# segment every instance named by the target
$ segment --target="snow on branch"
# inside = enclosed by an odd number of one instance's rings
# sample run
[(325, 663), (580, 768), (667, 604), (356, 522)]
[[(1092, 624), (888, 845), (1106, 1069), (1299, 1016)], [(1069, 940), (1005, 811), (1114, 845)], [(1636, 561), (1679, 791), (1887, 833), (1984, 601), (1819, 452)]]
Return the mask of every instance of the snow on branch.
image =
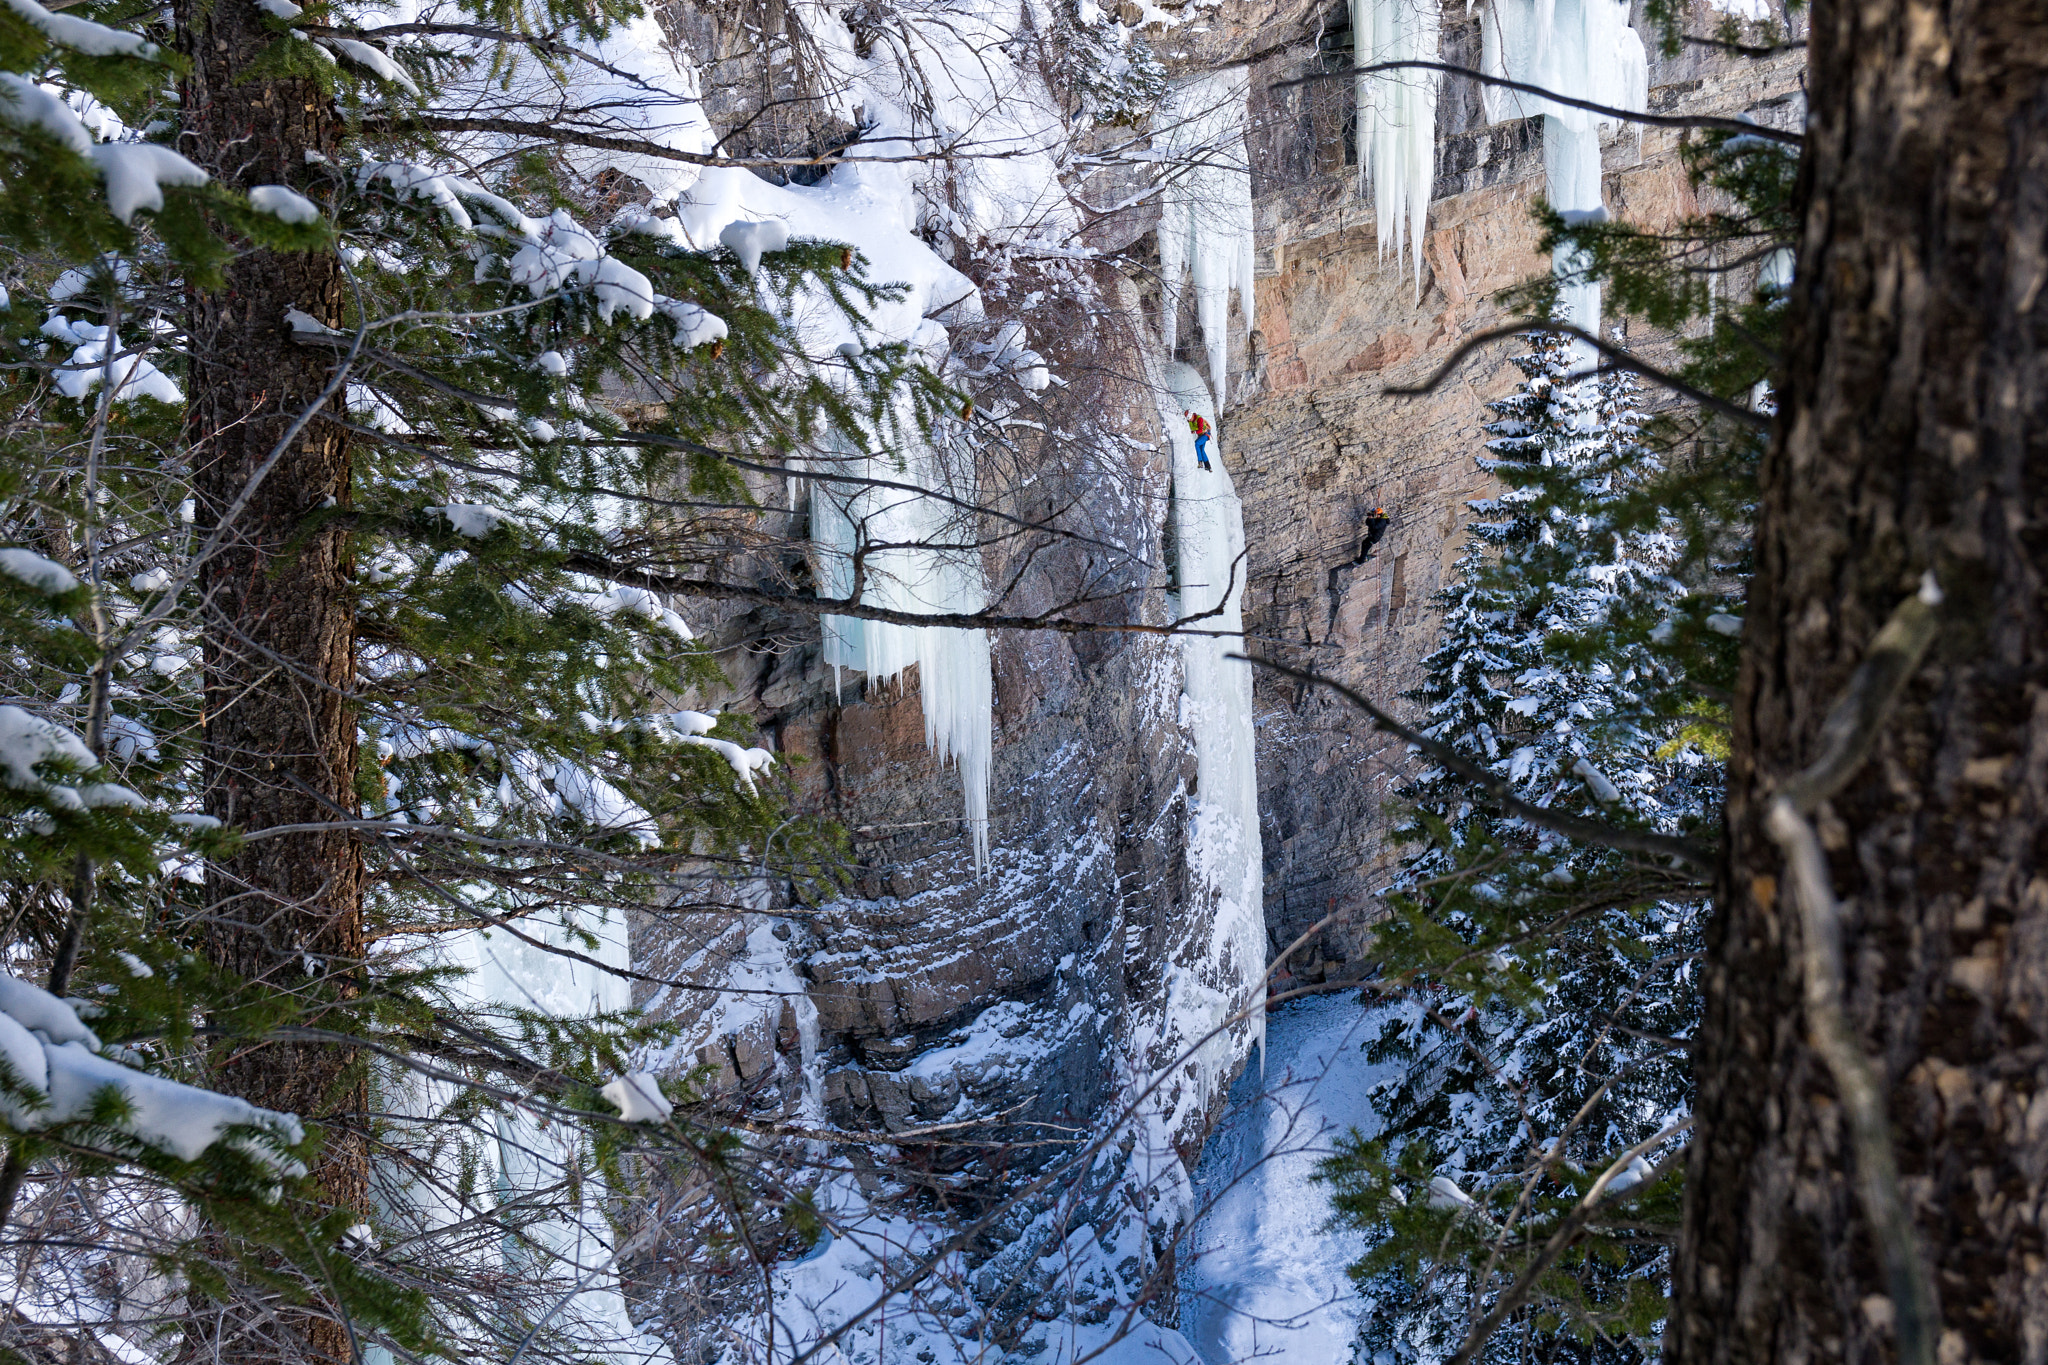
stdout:
[[(79, 1018), (71, 1003), (13, 976), (0, 973), (0, 1120), (19, 1131), (36, 1131), (104, 1115), (104, 1098), (115, 1098), (125, 1112), (114, 1125), (147, 1146), (189, 1162), (197, 1159), (213, 1144), (224, 1139), (281, 1176), (303, 1175), (305, 1167), (277, 1150), (303, 1141), (303, 1129), (297, 1116), (260, 1108), (243, 1100), (132, 1069), (101, 1056), (101, 1040)], [(231, 1130), (247, 1128), (269, 1130), (267, 1144)]]
[(1712, 876), (1715, 869), (1715, 851), (1694, 841), (1643, 830), (1633, 830), (1594, 822), (1528, 803), (1515, 796), (1508, 781), (1468, 760), (1449, 745), (1402, 724), (1361, 695), (1333, 679), (1273, 661), (1240, 655), (1234, 657), (1305, 683), (1327, 687), (1368, 714), (1376, 726), (1424, 752), (1501, 803), (1503, 811), (1532, 824), (1596, 846), (1673, 859), (1698, 872)]

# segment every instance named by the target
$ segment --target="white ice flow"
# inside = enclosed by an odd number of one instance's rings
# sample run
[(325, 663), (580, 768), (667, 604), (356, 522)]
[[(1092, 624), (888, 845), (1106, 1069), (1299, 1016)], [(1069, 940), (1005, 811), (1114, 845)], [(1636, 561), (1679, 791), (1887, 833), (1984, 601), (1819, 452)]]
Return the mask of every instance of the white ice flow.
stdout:
[[(552, 1204), (558, 1211), (545, 1218), (519, 1221), (518, 1234), (478, 1241), (473, 1268), (517, 1278), (543, 1274), (563, 1285), (561, 1303), (549, 1325), (576, 1342), (588, 1359), (614, 1365), (675, 1365), (668, 1348), (633, 1325), (613, 1266), (621, 1246), (606, 1207), (612, 1194), (593, 1170), (583, 1130), (532, 1109), (514, 1107), (465, 1137), (466, 1153), (447, 1152), (447, 1162), (418, 1168), (379, 1167), (376, 1176), (381, 1229), (396, 1239), (463, 1222), (488, 1209)], [(630, 964), (624, 924), (556, 913), (522, 919), (523, 940), (498, 929), (451, 935), (421, 948), (426, 959), (469, 971), (453, 989), (467, 1005), (483, 1011), (525, 1010), (569, 1020), (628, 1008), (630, 984), (616, 972)], [(422, 1150), (451, 1130), (436, 1118), (458, 1093), (444, 1081), (414, 1076), (393, 1086), (392, 1108), (418, 1124)], [(654, 1076), (634, 1071), (601, 1090), (627, 1121), (660, 1121), (669, 1104)], [(394, 1365), (395, 1356), (383, 1347), (369, 1347), (363, 1352), (365, 1365)], [(469, 1190), (455, 1174), (466, 1155), (482, 1173)], [(563, 1196), (559, 1184), (574, 1171), (581, 1199)]]
[[(1177, 615), (1187, 623), (1183, 637), (1182, 719), (1193, 738), (1197, 763), (1196, 797), (1189, 849), (1192, 872), (1216, 899), (1211, 941), (1193, 972), (1175, 973), (1173, 1013), (1185, 1017), (1197, 998), (1204, 1002), (1184, 1024), (1190, 1045), (1247, 1003), (1247, 992), (1263, 991), (1266, 939), (1262, 896), (1263, 876), (1250, 665), (1229, 655), (1243, 655), (1242, 602), (1247, 562), (1242, 507), (1226, 466), (1222, 426), (1201, 376), (1189, 365), (1170, 361), (1165, 369), (1160, 413), (1170, 435), (1179, 582)], [(1195, 1059), (1196, 1067), (1226, 1077), (1263, 1035), (1264, 1013), (1255, 1009), (1243, 1026), (1230, 1028), (1203, 1044)], [(1209, 444), (1210, 470), (1199, 468), (1185, 411), (1202, 415), (1215, 433)]]
[(1345, 1269), (1366, 1250), (1361, 1233), (1324, 1229), (1331, 1212), (1327, 1187), (1312, 1179), (1318, 1162), (1333, 1151), (1334, 1138), (1354, 1127), (1370, 1137), (1380, 1124), (1368, 1098), (1372, 1085), (1395, 1067), (1369, 1065), (1359, 1048), (1377, 1017), (1348, 995), (1301, 1001), (1274, 1012), (1268, 1024), (1266, 1074), (1245, 1073), (1195, 1175), (1196, 1194), (1208, 1210), (1191, 1235), (1190, 1265), (1181, 1280), (1182, 1330), (1209, 1365), (1258, 1360), (1263, 1365), (1329, 1365), (1351, 1359), (1364, 1304)]
[[(1643, 111), (1647, 103), (1647, 57), (1640, 38), (1630, 25), (1627, 0), (1490, 0), (1482, 15), (1482, 63), (1486, 72), (1622, 111)], [(1619, 120), (1535, 96), (1488, 86), (1482, 99), (1489, 117), (1496, 121), (1543, 115), (1547, 199), (1569, 219), (1603, 215), (1600, 135)], [(1601, 315), (1601, 290), (1597, 284), (1572, 284), (1563, 289), (1564, 319), (1597, 333)], [(1574, 268), (1575, 253), (1560, 247), (1552, 265), (1561, 276)], [(1579, 363), (1588, 365), (1596, 358), (1590, 348), (1579, 346)]]
[[(1418, 291), (1427, 211), (1433, 186), (1436, 115), (1441, 72), (1398, 68), (1357, 77), (1358, 140), (1361, 183), (1369, 176), (1374, 192), (1378, 246), (1383, 257), (1390, 249), (1398, 265), (1406, 238)], [(1433, 0), (1351, 0), (1355, 64), (1360, 67), (1402, 61), (1439, 61), (1441, 5)]]
[(1179, 307), (1186, 276), (1192, 275), (1198, 324), (1205, 344), (1212, 388), (1218, 407), (1226, 406), (1229, 292), (1236, 290), (1246, 331), (1254, 326), (1254, 221), (1245, 133), (1249, 69), (1240, 67), (1197, 76), (1171, 89), (1154, 121), (1156, 149), (1167, 155), (1169, 179), (1161, 194), (1162, 216), (1158, 235), (1162, 289), (1161, 326), (1164, 351), (1170, 358), (1177, 349)]

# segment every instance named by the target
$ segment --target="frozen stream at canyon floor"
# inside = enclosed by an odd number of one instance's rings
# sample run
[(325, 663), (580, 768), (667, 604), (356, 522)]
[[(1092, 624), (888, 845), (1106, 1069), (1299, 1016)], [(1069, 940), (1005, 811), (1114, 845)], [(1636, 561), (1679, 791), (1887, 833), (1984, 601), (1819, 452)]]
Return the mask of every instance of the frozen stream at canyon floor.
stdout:
[(1394, 1068), (1368, 1064), (1359, 1046), (1383, 1015), (1346, 993), (1287, 1005), (1268, 1016), (1264, 1075), (1254, 1061), (1232, 1092), (1229, 1111), (1212, 1138), (1196, 1173), (1197, 1196), (1209, 1208), (1192, 1235), (1193, 1263), (1182, 1279), (1183, 1332), (1209, 1365), (1256, 1360), (1262, 1365), (1336, 1365), (1350, 1358), (1364, 1304), (1344, 1271), (1365, 1249), (1359, 1233), (1329, 1229), (1328, 1189), (1312, 1176), (1340, 1135), (1355, 1126), (1370, 1137), (1379, 1123), (1367, 1097), (1371, 1086)]

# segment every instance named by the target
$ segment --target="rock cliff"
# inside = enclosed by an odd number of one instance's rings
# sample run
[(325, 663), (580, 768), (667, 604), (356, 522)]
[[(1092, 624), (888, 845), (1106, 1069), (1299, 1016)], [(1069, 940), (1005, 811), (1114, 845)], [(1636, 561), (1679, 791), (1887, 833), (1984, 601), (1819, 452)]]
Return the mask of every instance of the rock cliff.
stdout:
[[(989, 871), (974, 875), (958, 777), (927, 753), (916, 671), (885, 685), (825, 665), (815, 619), (702, 607), (731, 684), (692, 701), (746, 712), (789, 761), (801, 807), (833, 816), (851, 832), (848, 892), (821, 905), (792, 904), (781, 885), (755, 888), (763, 915), (652, 919), (636, 928), (636, 952), (648, 974), (749, 987), (762, 995), (650, 990), (641, 1000), (692, 1026), (694, 1057), (762, 1114), (801, 1116), (814, 1127), (902, 1139), (855, 1156), (870, 1193), (912, 1191), (958, 1212), (985, 1209), (1058, 1147), (999, 1145), (1087, 1131), (1196, 1039), (1171, 1013), (1194, 980), (1220, 1000), (1253, 998), (1263, 962), (1215, 959), (1219, 893), (1190, 866), (1197, 747), (1181, 703), (1185, 668), (1180, 643), (1151, 634), (1011, 632), (992, 642), (996, 709)], [(1220, 447), (1243, 502), (1246, 637), (1256, 652), (1325, 673), (1389, 702), (1414, 683), (1436, 632), (1433, 599), (1461, 542), (1487, 400), (1509, 389), (1508, 341), (1471, 356), (1427, 397), (1397, 398), (1385, 390), (1429, 377), (1462, 340), (1503, 320), (1496, 293), (1548, 270), (1528, 208), (1544, 185), (1539, 121), (1488, 124), (1471, 83), (1447, 77), (1438, 109), (1437, 173), (1419, 262), (1383, 259), (1347, 135), (1349, 80), (1286, 83), (1349, 64), (1343, 8), (1294, 0), (1226, 0), (1179, 11), (1123, 6), (1173, 76), (1241, 63), (1251, 69), (1248, 141), (1257, 226), (1256, 327), (1233, 311)], [(1015, 584), (1008, 611), (1046, 610), (1090, 593), (1113, 563), (1146, 565), (1145, 591), (1119, 591), (1089, 609), (1098, 623), (1156, 626), (1168, 618), (1171, 479), (1157, 400), (1157, 208), (1138, 202), (1089, 216), (1085, 239), (1098, 254), (1068, 282), (1098, 302), (1087, 326), (1032, 323), (1063, 386), (1004, 436), (983, 486), (1001, 509), (1076, 533), (999, 538), (985, 553), (991, 582)], [(1375, 900), (1391, 868), (1388, 806), (1406, 768), (1402, 750), (1320, 692), (1266, 676), (1255, 687), (1265, 924), (1273, 948), (1333, 917), (1278, 980), (1348, 979), (1366, 971)], [(1651, 64), (1650, 109), (1800, 123), (1799, 54), (1738, 59), (1698, 46)], [(1607, 204), (1636, 222), (1667, 223), (1695, 209), (1669, 128), (1614, 136), (1603, 148)], [(1227, 1067), (1181, 1066), (1154, 1100), (1159, 1157), (1191, 1165), (1252, 1034), (1243, 1023), (1229, 1030)], [(766, 19), (683, 11), (671, 27), (738, 68), (765, 43)], [(1057, 1229), (1020, 1210), (982, 1243), (980, 1255), (1022, 1238), (1032, 1257), (1074, 1223), (1130, 1221), (1104, 1184)], [(926, 234), (982, 287), (999, 319), (1033, 284), (934, 227)], [(752, 144), (826, 146), (852, 131), (826, 118), (746, 125)], [(1477, 66), (1478, 22), (1456, 3), (1444, 10), (1444, 61)], [(1141, 175), (1127, 164), (1102, 170), (1081, 188), (1085, 204), (1120, 204)], [(764, 104), (735, 77), (706, 93), (727, 127)], [(1353, 564), (1365, 516), (1377, 504), (1392, 521), (1371, 559)], [(1207, 342), (1186, 304), (1178, 358), (1199, 365)], [(990, 1145), (925, 1144), (934, 1124)], [(1032, 1281), (1003, 1311), (1018, 1317), (1047, 1287)], [(1702, 7), (1689, 31), (1710, 32), (1717, 16)]]

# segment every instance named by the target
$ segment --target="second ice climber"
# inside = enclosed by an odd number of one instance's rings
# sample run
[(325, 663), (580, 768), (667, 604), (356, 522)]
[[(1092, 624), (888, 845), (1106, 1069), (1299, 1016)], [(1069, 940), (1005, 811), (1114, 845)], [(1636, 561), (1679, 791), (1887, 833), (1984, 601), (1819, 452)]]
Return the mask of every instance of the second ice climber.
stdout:
[(1190, 430), (1193, 435), (1196, 456), (1200, 468), (1206, 471), (1212, 468), (1205, 448), (1211, 434), (1210, 425), (1201, 415), (1190, 410), (1185, 413), (1188, 418)]
[(1362, 539), (1354, 563), (1361, 564), (1372, 555), (1372, 551), (1383, 537), (1390, 520), (1382, 507), (1376, 505), (1365, 522), (1365, 534)]

